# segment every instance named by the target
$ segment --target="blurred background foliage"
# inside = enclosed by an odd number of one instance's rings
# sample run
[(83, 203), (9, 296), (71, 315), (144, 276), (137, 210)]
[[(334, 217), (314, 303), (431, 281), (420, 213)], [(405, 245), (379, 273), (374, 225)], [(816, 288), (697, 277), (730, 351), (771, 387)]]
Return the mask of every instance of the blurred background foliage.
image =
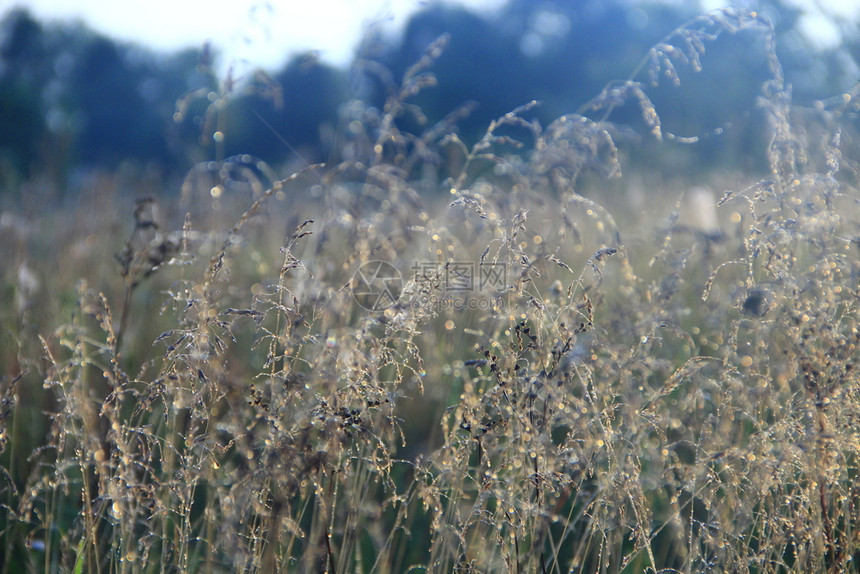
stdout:
[[(281, 70), (259, 70), (242, 77), (217, 77), (210, 47), (166, 55), (101, 37), (80, 23), (42, 23), (21, 8), (8, 13), (0, 25), (0, 193), (8, 197), (21, 181), (42, 177), (56, 188), (68, 192), (91, 170), (128, 168), (151, 179), (155, 188), (178, 189), (177, 182), (195, 163), (248, 153), (272, 163), (325, 161), (337, 144), (331, 138), (348, 118), (343, 109), (354, 98), (381, 107), (387, 94), (435, 37), (448, 32), (452, 41), (433, 69), (439, 86), (422, 92), (414, 101), (426, 115), (426, 124), (410, 126), (419, 132), (468, 102), (475, 102), (469, 114), (458, 122), (461, 138), (469, 144), (479, 138), (491, 120), (535, 98), (542, 104), (529, 112), (544, 125), (563, 114), (576, 112), (612, 80), (626, 79), (659, 38), (702, 10), (696, 2), (672, 4), (618, 0), (511, 0), (497, 13), (483, 15), (455, 5), (431, 3), (411, 18), (402, 36), (390, 39), (371, 27), (356, 52), (352, 69), (337, 69), (322, 62), (312, 53), (295, 56)], [(664, 82), (647, 90), (669, 132), (700, 139), (694, 147), (668, 141), (656, 146), (621, 146), (629, 162), (692, 172), (734, 169), (755, 173), (765, 168), (756, 100), (767, 66), (756, 39), (724, 37), (708, 46), (701, 74), (679, 68), (681, 87)], [(800, 10), (782, 0), (769, 0), (755, 3), (776, 24), (779, 56), (797, 106), (814, 106), (817, 100), (841, 94), (856, 82), (860, 47), (856, 22), (839, 22), (843, 43), (822, 49), (799, 32)], [(634, 102), (613, 112), (612, 120), (635, 125), (640, 114)], [(649, 130), (631, 130), (641, 139)]]

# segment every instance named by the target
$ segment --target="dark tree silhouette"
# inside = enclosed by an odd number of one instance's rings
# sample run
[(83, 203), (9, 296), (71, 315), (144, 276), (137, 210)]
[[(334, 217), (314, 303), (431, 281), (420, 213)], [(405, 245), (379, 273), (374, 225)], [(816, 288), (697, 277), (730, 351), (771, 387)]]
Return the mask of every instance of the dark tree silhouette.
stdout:
[(45, 134), (45, 111), (41, 95), (46, 82), (46, 71), (42, 63), (46, 59), (43, 28), (27, 11), (13, 10), (0, 24), (0, 123), (3, 127), (0, 131), (0, 180), (12, 177), (11, 171), (18, 172), (25, 176), (29, 175), (39, 154), (39, 145)]
[[(24, 9), (9, 11), (0, 25), (0, 181), (31, 176), (35, 171), (55, 173), (58, 180), (74, 165), (113, 168), (126, 161), (155, 165), (180, 175), (196, 162), (246, 152), (272, 163), (328, 159), (320, 134), (326, 125), (337, 125), (339, 106), (354, 97), (379, 108), (407, 70), (439, 34), (449, 34), (450, 44), (432, 68), (439, 85), (422, 91), (412, 100), (428, 118), (424, 126), (407, 117), (399, 118), (401, 130), (420, 132), (468, 101), (477, 103), (473, 112), (457, 124), (463, 141), (476, 142), (492, 119), (536, 98), (542, 104), (527, 112), (545, 125), (561, 115), (578, 111), (611, 80), (641, 81), (669, 132), (699, 139), (693, 147), (670, 142), (653, 146), (629, 145), (630, 161), (686, 169), (756, 168), (765, 164), (752, 150), (764, 149), (753, 135), (760, 132), (757, 96), (766, 68), (761, 38), (751, 33), (727, 33), (707, 46), (700, 73), (687, 66), (678, 67), (679, 86), (663, 79), (654, 86), (645, 73), (630, 75), (657, 41), (700, 11), (697, 3), (673, 4), (616, 0), (510, 0), (498, 13), (484, 14), (453, 5), (432, 3), (410, 18), (398, 42), (386, 45), (384, 37), (370, 35), (357, 57), (375, 59), (375, 66), (357, 65), (351, 73), (321, 64), (311, 54), (295, 58), (279, 71), (254, 73), (235, 81), (219, 80), (212, 71), (212, 54), (198, 49), (161, 57), (142, 48), (103, 38), (80, 24), (41, 24)], [(856, 23), (841, 23), (847, 32), (844, 47), (819, 49), (799, 32), (800, 10), (780, 0), (761, 0), (758, 8), (775, 23), (779, 55), (796, 104), (808, 107), (853, 88), (860, 54)], [(647, 139), (649, 131), (635, 102), (615, 108), (609, 118)], [(211, 119), (217, 116), (226, 137), (218, 154), (213, 148)], [(186, 103), (179, 122), (173, 120), (177, 102)]]

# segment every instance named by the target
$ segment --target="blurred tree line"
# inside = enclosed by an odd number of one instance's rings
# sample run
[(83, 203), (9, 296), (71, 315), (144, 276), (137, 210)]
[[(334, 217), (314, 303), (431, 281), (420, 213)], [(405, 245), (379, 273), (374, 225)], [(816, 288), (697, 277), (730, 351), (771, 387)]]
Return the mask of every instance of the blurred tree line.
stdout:
[[(80, 167), (113, 169), (129, 161), (168, 176), (184, 173), (197, 162), (248, 153), (275, 165), (288, 160), (318, 161), (327, 159), (326, 134), (337, 130), (344, 102), (358, 98), (379, 107), (407, 69), (439, 34), (450, 33), (451, 43), (433, 68), (439, 84), (415, 98), (431, 125), (466, 102), (476, 102), (473, 111), (458, 124), (463, 141), (474, 142), (493, 119), (534, 98), (542, 103), (531, 113), (544, 124), (561, 115), (578, 111), (611, 80), (628, 78), (652, 46), (681, 23), (701, 13), (698, 4), (615, 0), (510, 0), (498, 14), (481, 14), (453, 5), (431, 3), (411, 18), (399, 39), (391, 40), (370, 28), (350, 70), (334, 69), (309, 54), (294, 57), (281, 71), (258, 71), (245, 78), (217, 77), (208, 46), (165, 56), (102, 37), (78, 23), (43, 24), (22, 9), (10, 11), (0, 23), (0, 186), (40, 174), (62, 185), (70, 171)], [(719, 168), (755, 169), (763, 165), (756, 102), (767, 69), (757, 38), (742, 34), (723, 36), (707, 48), (700, 73), (679, 68), (680, 88), (665, 82), (647, 91), (668, 130), (683, 136), (700, 136), (693, 152), (659, 150), (688, 169)], [(804, 105), (845, 91), (856, 82), (860, 46), (855, 23), (842, 22), (843, 44), (834, 48), (817, 48), (799, 32), (800, 11), (781, 0), (758, 2), (758, 7), (776, 23), (778, 51), (797, 104)], [(631, 103), (616, 110), (610, 119), (637, 127), (638, 107)], [(632, 152), (631, 161), (655, 161), (654, 152)], [(631, 131), (647, 138), (647, 129)]]

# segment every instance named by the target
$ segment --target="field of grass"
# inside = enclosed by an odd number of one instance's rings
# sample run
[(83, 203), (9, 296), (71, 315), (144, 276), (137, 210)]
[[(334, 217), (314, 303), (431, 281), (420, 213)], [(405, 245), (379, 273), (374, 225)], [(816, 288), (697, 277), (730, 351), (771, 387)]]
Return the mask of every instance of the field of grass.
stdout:
[[(275, 181), (250, 157), (233, 158), (192, 171), (179, 193), (149, 198), (119, 173), (94, 179), (69, 206), (33, 182), (2, 213), (0, 317), (0, 557), (3, 572), (843, 572), (860, 570), (860, 205), (856, 141), (850, 136), (860, 89), (808, 110), (794, 107), (774, 52), (771, 25), (753, 12), (723, 11), (703, 16), (674, 31), (644, 59), (643, 76), (612, 84), (579, 110), (544, 127), (528, 119), (531, 103), (498, 119), (474, 146), (460, 141), (452, 118), (416, 136), (397, 129), (417, 91), (432, 88), (432, 65), (447, 41), (441, 37), (404, 78), (381, 110), (352, 102), (333, 159)], [(672, 140), (646, 94), (650, 81), (673, 82), (676, 67), (694, 67), (714, 36), (755, 32), (766, 46), (772, 76), (762, 87), (760, 105), (769, 129), (767, 176), (679, 174), (672, 180), (626, 171), (611, 111), (625, 101), (638, 104), (648, 131), (642, 143)]]

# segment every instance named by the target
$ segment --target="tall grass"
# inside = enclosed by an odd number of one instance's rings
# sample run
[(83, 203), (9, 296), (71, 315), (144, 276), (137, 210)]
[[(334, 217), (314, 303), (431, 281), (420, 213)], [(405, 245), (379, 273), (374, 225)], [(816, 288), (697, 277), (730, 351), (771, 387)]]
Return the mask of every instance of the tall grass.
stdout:
[[(119, 211), (94, 219), (61, 208), (37, 221), (34, 235), (9, 211), (5, 275), (3, 377), (0, 392), (4, 571), (145, 572), (855, 572), (860, 555), (860, 374), (860, 220), (855, 165), (841, 156), (852, 143), (839, 139), (856, 92), (809, 111), (793, 107), (775, 55), (772, 27), (756, 13), (723, 9), (681, 26), (654, 48), (629, 79), (611, 84), (577, 112), (543, 127), (529, 117), (530, 103), (496, 120), (478, 142), (469, 146), (456, 135), (457, 112), (418, 135), (399, 130), (403, 117), (424, 118), (408, 101), (435, 82), (430, 70), (448, 38), (441, 37), (407, 73), (381, 110), (355, 101), (346, 106), (334, 158), (263, 186), (265, 167), (241, 157), (240, 177), (189, 178), (181, 202), (143, 200), (134, 205), (117, 193), (107, 199)], [(678, 67), (700, 68), (709, 41), (741, 32), (759, 36), (771, 72), (759, 99), (770, 129), (767, 178), (725, 177), (721, 198), (701, 188), (647, 190), (646, 206), (625, 178), (612, 111), (628, 101), (638, 105), (651, 138), (672, 139), (646, 92), (653, 82), (679, 82)], [(356, 294), (390, 287), (398, 300), (372, 306)]]

